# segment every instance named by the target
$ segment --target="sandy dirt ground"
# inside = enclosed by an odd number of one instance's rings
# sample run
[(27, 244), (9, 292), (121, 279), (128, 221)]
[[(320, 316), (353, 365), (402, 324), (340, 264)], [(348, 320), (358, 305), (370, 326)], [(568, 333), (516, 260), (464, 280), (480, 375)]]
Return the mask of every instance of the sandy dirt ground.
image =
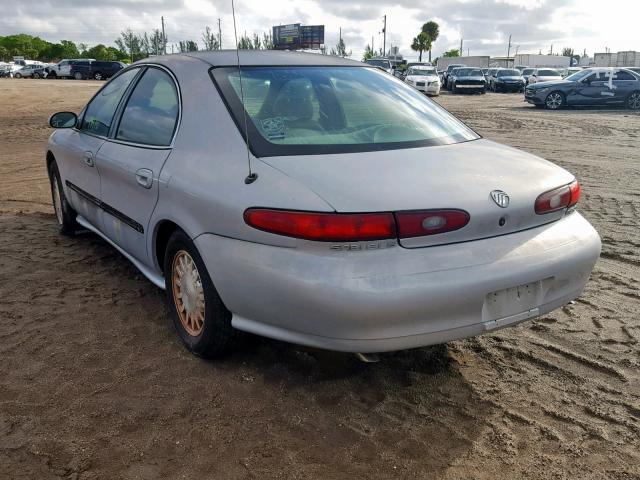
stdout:
[(161, 478), (228, 479), (393, 479), (640, 479), (640, 116), (623, 110), (547, 112), (523, 104), (521, 95), (441, 96), (438, 100), (484, 136), (535, 153), (568, 168), (582, 181), (584, 194), (579, 209), (595, 226), (603, 238), (603, 253), (585, 293), (575, 303), (542, 318), (500, 332), (443, 346), (384, 355), (379, 364), (360, 364), (350, 355), (313, 351), (264, 339), (248, 339), (240, 352), (223, 361), (206, 362), (189, 355), (181, 345), (165, 312), (164, 295), (112, 248), (94, 235), (84, 234), (71, 239), (57, 235), (43, 159), (49, 114), (59, 110), (79, 110), (101, 84), (97, 82), (19, 80), (1, 79), (0, 84), (0, 460), (0, 479), (157, 479)]

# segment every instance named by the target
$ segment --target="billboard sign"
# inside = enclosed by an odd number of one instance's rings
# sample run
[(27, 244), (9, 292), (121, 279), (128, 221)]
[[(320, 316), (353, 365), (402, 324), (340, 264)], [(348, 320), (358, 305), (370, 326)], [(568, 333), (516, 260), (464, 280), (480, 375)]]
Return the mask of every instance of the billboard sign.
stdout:
[(300, 24), (288, 24), (288, 25), (273, 26), (273, 43), (275, 49), (289, 49), (293, 50), (300, 49), (320, 49), (324, 44), (324, 25), (304, 26)]

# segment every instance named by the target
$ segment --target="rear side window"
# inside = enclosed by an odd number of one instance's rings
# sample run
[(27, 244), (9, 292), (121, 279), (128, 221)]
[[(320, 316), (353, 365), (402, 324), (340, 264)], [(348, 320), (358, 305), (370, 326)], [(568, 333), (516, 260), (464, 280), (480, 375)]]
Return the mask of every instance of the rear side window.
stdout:
[(167, 73), (157, 68), (149, 68), (144, 74), (134, 89), (123, 112), (116, 138), (125, 141), (154, 146), (166, 146), (170, 145), (176, 125), (178, 117), (179, 106), (177, 90), (173, 81)]
[(635, 80), (635, 79), (632, 74), (629, 73), (624, 71), (619, 71), (614, 74), (614, 80)]
[(138, 67), (125, 72), (111, 80), (94, 98), (87, 106), (83, 117), (80, 129), (89, 133), (101, 136), (107, 136), (111, 126), (116, 109), (127, 87), (139, 72)]

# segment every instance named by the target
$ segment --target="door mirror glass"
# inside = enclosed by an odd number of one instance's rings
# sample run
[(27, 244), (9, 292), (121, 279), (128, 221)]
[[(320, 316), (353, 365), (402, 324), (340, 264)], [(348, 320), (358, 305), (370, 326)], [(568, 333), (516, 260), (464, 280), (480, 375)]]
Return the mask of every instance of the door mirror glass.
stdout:
[(72, 112), (58, 112), (51, 116), (49, 122), (50, 126), (54, 128), (72, 128), (76, 126), (77, 122), (77, 115)]

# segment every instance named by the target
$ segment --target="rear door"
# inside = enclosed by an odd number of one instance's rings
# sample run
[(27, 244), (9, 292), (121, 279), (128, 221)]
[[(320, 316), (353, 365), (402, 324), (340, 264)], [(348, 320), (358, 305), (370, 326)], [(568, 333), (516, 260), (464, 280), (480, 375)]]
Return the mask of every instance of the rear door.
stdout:
[(99, 160), (101, 175), (101, 199), (103, 207), (103, 224), (105, 234), (114, 242), (140, 261), (147, 263), (146, 241), (148, 232), (148, 224), (158, 199), (158, 179), (161, 169), (171, 152), (173, 137), (179, 121), (180, 105), (177, 84), (169, 71), (151, 65), (140, 77), (121, 110), (120, 120), (113, 130), (111, 137), (99, 151)]
[(96, 227), (100, 229), (100, 167), (97, 161), (97, 154), (103, 145), (112, 125), (116, 110), (127, 88), (139, 72), (139, 69), (132, 69), (115, 78), (95, 95), (79, 118), (78, 127), (69, 132), (64, 138), (64, 159), (60, 167), (66, 193), (71, 203), (80, 214)]
[(621, 103), (625, 101), (628, 95), (639, 87), (639, 81), (629, 72), (623, 70), (619, 70), (614, 73), (613, 81), (614, 91), (614, 96), (611, 100), (617, 103)]

